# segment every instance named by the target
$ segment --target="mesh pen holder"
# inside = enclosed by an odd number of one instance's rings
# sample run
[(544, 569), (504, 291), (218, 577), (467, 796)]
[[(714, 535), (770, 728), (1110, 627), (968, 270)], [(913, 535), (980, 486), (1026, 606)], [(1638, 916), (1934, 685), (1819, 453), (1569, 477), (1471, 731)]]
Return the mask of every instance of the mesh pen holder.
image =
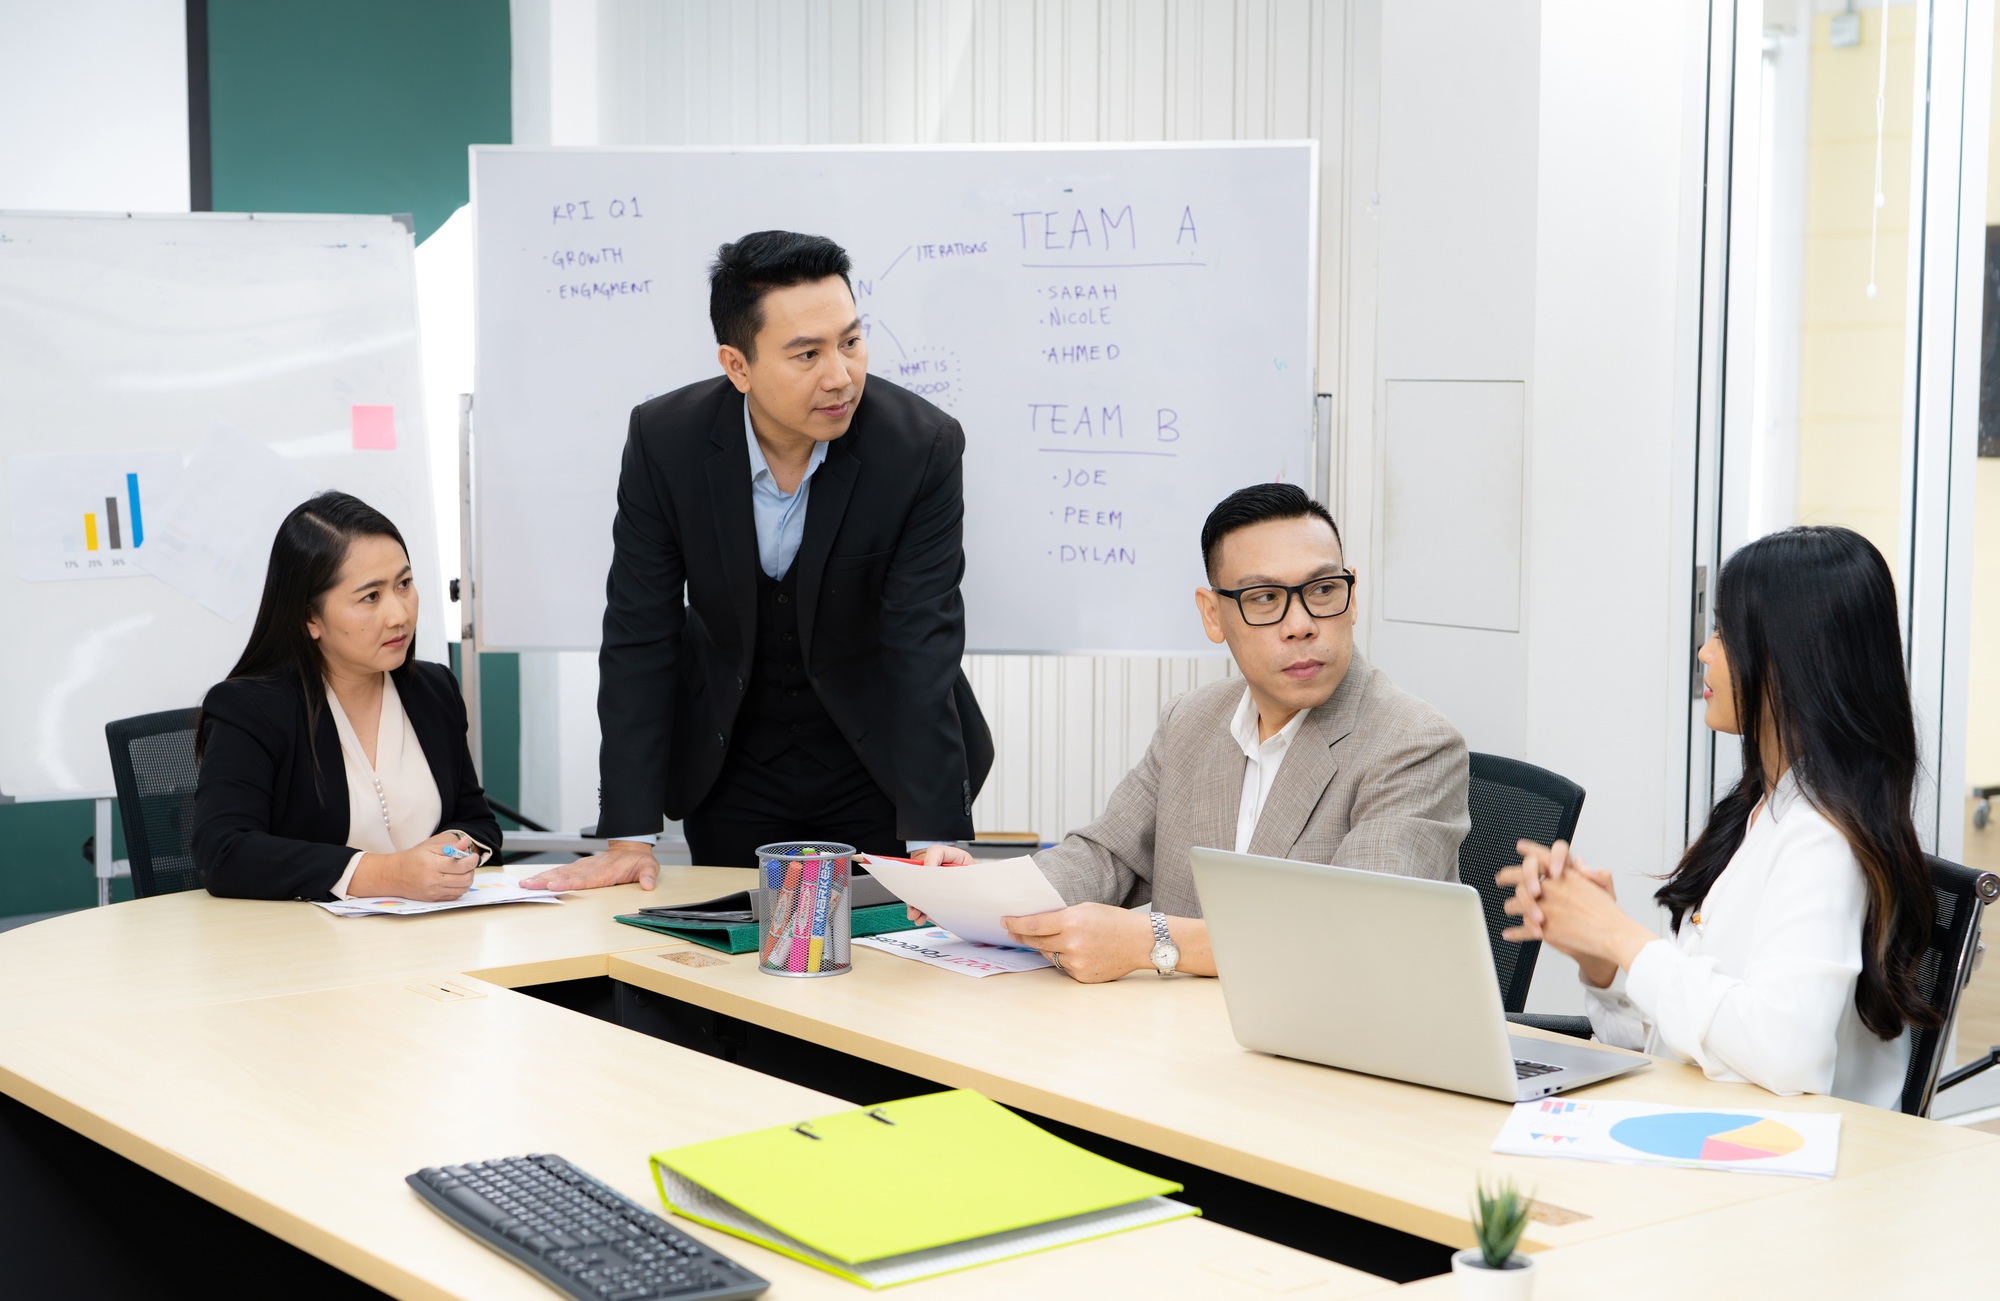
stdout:
[(843, 974), (851, 970), (851, 915), (850, 892), (853, 846), (828, 841), (772, 843), (758, 848), (759, 932), (759, 970), (777, 976), (813, 977)]

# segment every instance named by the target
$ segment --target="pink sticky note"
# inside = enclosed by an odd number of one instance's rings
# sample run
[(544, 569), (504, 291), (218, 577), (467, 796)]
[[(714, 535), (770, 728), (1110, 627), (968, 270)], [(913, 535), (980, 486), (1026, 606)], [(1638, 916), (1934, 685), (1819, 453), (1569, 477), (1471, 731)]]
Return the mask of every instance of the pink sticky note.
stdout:
[(357, 450), (395, 450), (397, 445), (393, 405), (359, 405), (351, 406), (351, 427), (352, 447)]

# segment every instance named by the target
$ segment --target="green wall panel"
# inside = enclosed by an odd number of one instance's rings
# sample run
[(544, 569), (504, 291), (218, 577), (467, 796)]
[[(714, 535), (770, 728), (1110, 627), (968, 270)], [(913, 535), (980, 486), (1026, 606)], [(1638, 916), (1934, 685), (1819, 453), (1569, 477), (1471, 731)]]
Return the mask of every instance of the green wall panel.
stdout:
[(468, 200), (467, 146), (511, 141), (511, 81), (508, 0), (208, 0), (213, 207), (219, 211), (413, 213), (419, 242)]
[[(220, 211), (412, 213), (420, 241), (468, 199), (467, 146), (511, 141), (509, 6), (505, 0), (208, 0), (213, 206)], [(0, 805), (0, 917), (86, 906), (95, 901), (95, 883), (79, 849), (94, 824), (89, 802)], [(483, 772), (496, 799), (519, 806), (519, 659), (510, 654), (482, 656)], [(129, 897), (129, 884), (120, 882), (116, 897)]]

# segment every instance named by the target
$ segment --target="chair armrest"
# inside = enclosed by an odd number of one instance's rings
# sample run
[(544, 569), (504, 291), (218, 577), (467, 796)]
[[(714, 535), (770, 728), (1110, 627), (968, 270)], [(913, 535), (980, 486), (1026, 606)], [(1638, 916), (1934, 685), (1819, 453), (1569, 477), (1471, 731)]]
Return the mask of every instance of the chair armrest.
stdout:
[(1506, 1015), (1509, 1023), (1516, 1024), (1586, 1040), (1592, 1037), (1592, 1027), (1588, 1017), (1529, 1013), (1511, 1013)]

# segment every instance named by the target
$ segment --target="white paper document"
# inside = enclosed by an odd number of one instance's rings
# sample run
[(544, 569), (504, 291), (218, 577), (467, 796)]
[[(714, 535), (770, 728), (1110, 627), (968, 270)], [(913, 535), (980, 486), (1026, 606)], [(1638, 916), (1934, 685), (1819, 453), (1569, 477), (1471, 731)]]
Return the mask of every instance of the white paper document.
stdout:
[(936, 927), (853, 938), (852, 943), (909, 958), (930, 965), (978, 977), (1050, 967), (1051, 963), (1036, 950), (959, 939), (946, 930)]
[(345, 900), (312, 901), (319, 907), (342, 917), (382, 915), (410, 915), (506, 903), (559, 902), (559, 893), (545, 890), (527, 890), (520, 887), (521, 876), (497, 874), (478, 881), (459, 899), (439, 902), (425, 902), (396, 897), (351, 897)]
[(1837, 1113), (1687, 1108), (1633, 1102), (1589, 1101), (1552, 1097), (1515, 1105), (1493, 1148), (1498, 1153), (1620, 1163), (1658, 1165), (1831, 1179), (1837, 1164), (1841, 1116)]
[(148, 530), (149, 542), (132, 562), (225, 619), (237, 620), (257, 607), (274, 539), (283, 518), (323, 486), (317, 479), (245, 433), (218, 425), (192, 458), (173, 490), (160, 501)]
[(1010, 947), (1013, 940), (999, 920), (1003, 917), (1032, 915), (1066, 907), (1062, 898), (1028, 856), (956, 866), (928, 867), (902, 860), (862, 855), (870, 872), (894, 895), (923, 912), (938, 926), (965, 940)]
[(28, 581), (67, 581), (142, 576), (140, 558), (149, 536), (157, 536), (160, 505), (175, 493), (183, 469), (178, 452), (154, 450), (113, 453), (73, 453), (8, 457), (4, 465), (17, 576)]

